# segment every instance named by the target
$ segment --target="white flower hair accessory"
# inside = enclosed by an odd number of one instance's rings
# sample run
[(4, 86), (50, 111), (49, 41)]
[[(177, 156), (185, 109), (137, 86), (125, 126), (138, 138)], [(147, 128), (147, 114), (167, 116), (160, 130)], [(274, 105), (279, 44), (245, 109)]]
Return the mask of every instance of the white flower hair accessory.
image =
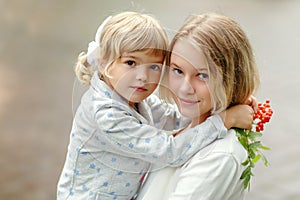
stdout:
[(87, 62), (92, 66), (98, 66), (99, 50), (100, 42), (100, 38), (102, 31), (103, 28), (106, 24), (112, 17), (113, 16), (110, 16), (106, 18), (98, 28), (95, 36), (95, 40), (89, 43), (87, 54)]

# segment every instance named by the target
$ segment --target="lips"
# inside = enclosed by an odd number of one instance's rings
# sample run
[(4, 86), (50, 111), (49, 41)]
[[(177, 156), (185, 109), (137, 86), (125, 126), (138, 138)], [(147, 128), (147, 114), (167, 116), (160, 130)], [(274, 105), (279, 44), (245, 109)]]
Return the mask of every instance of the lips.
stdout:
[(201, 101), (196, 100), (196, 101), (184, 99), (179, 98), (179, 102), (180, 100), (181, 104), (188, 105), (193, 105), (198, 103)]
[(131, 88), (138, 92), (145, 92), (149, 90), (143, 87), (133, 86)]

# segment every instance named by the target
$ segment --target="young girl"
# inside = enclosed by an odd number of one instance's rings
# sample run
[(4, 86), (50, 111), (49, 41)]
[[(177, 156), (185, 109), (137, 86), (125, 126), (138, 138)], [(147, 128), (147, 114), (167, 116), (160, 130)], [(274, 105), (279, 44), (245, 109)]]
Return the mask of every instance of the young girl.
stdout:
[[(83, 96), (74, 118), (66, 160), (58, 185), (57, 199), (129, 199), (134, 196), (140, 185), (140, 181), (144, 174), (150, 167), (152, 163), (157, 167), (164, 167), (169, 165), (178, 166), (182, 164), (196, 152), (217, 138), (225, 137), (227, 131), (219, 115), (212, 116), (202, 124), (184, 132), (176, 137), (171, 136), (171, 130), (178, 129), (185, 125), (175, 110), (164, 105), (154, 96), (149, 96), (156, 88), (160, 79), (161, 72), (167, 46), (167, 36), (157, 21), (150, 16), (132, 12), (124, 12), (107, 19), (99, 28), (94, 42), (90, 43), (87, 55), (80, 55), (76, 70), (77, 77), (85, 84), (90, 85), (89, 89)], [(227, 127), (238, 125), (242, 128), (249, 127), (250, 119), (248, 115), (243, 114), (245, 110), (250, 112), (249, 106), (243, 105), (227, 111), (235, 119), (243, 118), (244, 120), (225, 121)], [(92, 66), (98, 67), (93, 71)]]
[[(259, 84), (259, 78), (251, 46), (245, 33), (235, 21), (226, 16), (215, 14), (204, 14), (190, 17), (184, 24), (171, 42), (171, 54), (167, 61), (168, 69), (163, 80), (171, 91), (162, 91), (168, 101), (173, 99), (182, 114), (191, 120), (190, 128), (203, 123), (207, 118), (237, 104), (244, 102), (255, 90)], [(167, 168), (151, 174), (138, 198), (146, 200), (158, 199), (169, 200), (173, 199), (192, 200), (207, 199), (222, 200), (240, 200), (244, 198), (243, 180), (239, 179), (245, 167), (240, 164), (247, 159), (247, 153), (237, 139), (234, 130), (229, 130), (225, 138), (217, 140), (202, 149), (180, 168)]]

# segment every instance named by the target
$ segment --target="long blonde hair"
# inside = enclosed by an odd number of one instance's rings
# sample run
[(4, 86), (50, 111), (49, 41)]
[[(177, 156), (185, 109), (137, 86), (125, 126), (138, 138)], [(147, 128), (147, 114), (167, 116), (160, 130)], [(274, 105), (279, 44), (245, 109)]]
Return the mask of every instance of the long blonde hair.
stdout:
[[(196, 47), (203, 51), (209, 63), (209, 83), (210, 91), (213, 102), (212, 114), (218, 113), (231, 106), (245, 102), (248, 97), (255, 92), (258, 87), (260, 82), (252, 48), (248, 39), (245, 33), (237, 22), (226, 16), (213, 13), (208, 13), (201, 15), (196, 15), (189, 17), (171, 41), (170, 50), (166, 63), (169, 66), (172, 50), (177, 40), (183, 38), (187, 39)], [(169, 91), (168, 92), (163, 86), (160, 91), (161, 97), (170, 102), (172, 98)], [(163, 85), (168, 85), (168, 70), (167, 70), (162, 80)]]
[[(158, 21), (150, 15), (133, 12), (122, 12), (112, 17), (103, 28), (100, 39), (99, 56), (99, 61), (105, 63), (103, 74), (104, 75), (108, 76), (108, 69), (111, 64), (125, 52), (130, 52), (146, 50), (154, 54), (162, 54), (165, 56), (168, 45), (168, 41), (166, 33)], [(88, 85), (90, 84), (91, 77), (96, 69), (89, 65), (87, 61), (87, 56), (84, 52), (78, 55), (78, 61), (75, 68), (75, 72), (78, 78), (83, 84)]]

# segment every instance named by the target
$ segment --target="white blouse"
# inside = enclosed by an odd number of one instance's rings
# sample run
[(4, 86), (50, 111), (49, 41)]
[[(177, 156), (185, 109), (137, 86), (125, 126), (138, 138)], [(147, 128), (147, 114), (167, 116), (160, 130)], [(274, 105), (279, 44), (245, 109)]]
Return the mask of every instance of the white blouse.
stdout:
[(236, 136), (234, 130), (229, 130), (229, 134), (225, 138), (217, 140), (201, 150), (186, 163), (182, 167), (176, 168), (168, 167), (150, 174), (137, 199), (140, 200), (151, 200), (155, 199), (164, 200), (239, 200), (244, 199), (244, 194), (243, 181), (240, 177), (245, 167), (240, 164), (247, 159), (247, 152), (238, 141)]

